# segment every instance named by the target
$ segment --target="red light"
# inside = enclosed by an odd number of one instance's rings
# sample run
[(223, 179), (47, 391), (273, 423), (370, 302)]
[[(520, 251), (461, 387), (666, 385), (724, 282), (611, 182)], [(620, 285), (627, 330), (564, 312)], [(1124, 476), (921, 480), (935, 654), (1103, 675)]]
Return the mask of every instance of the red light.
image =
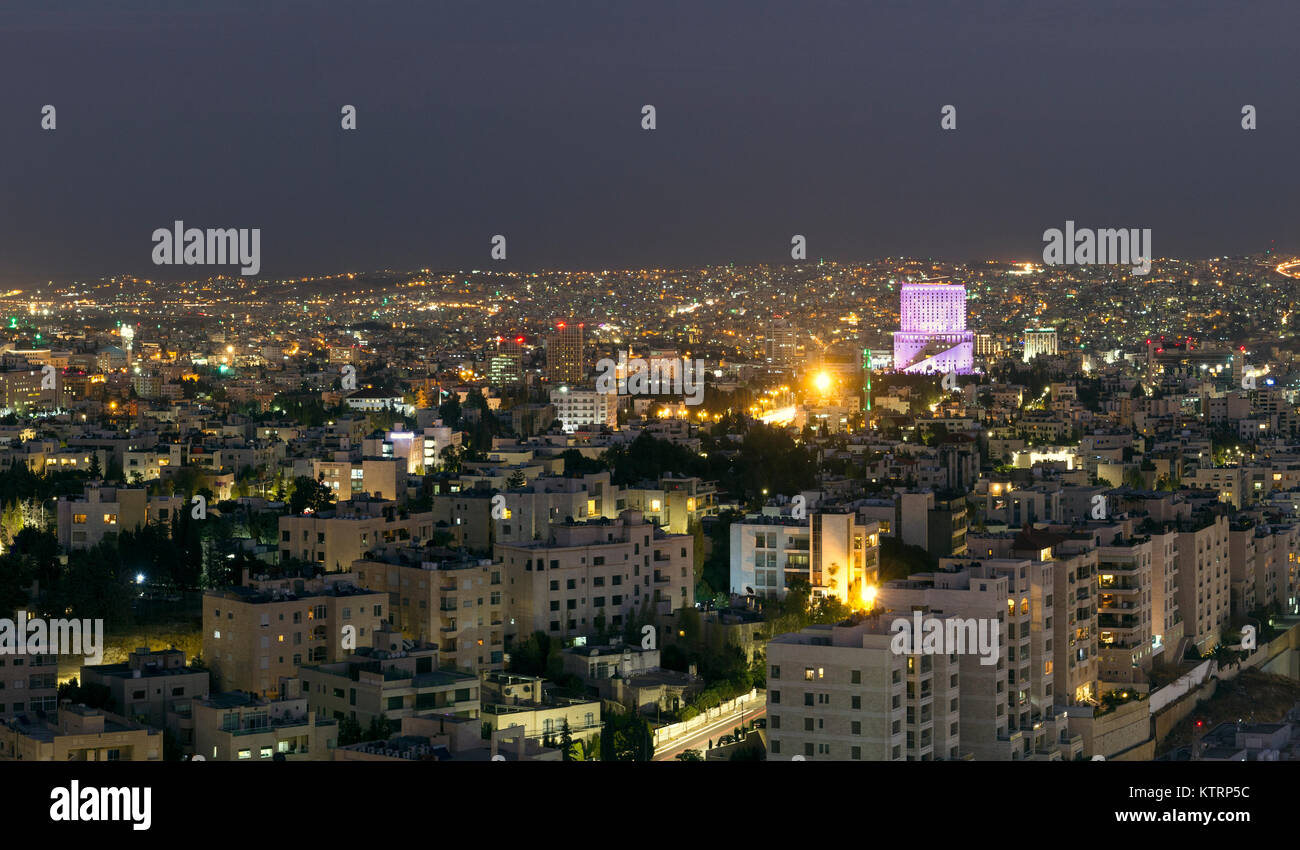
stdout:
[(523, 336), (517, 336), (515, 339), (515, 343), (518, 344), (523, 344), (525, 340)]
[(1200, 729), (1203, 725), (1203, 721), (1199, 720), (1196, 721), (1196, 727)]
[(560, 323), (557, 323), (557, 329), (564, 329), (566, 324), (562, 322), (558, 322)]
[(1246, 352), (1246, 348), (1244, 346), (1240, 346), (1240, 349), (1238, 349), (1242, 352)]
[(1156, 353), (1162, 353), (1164, 352), (1164, 348), (1157, 348), (1156, 351)]

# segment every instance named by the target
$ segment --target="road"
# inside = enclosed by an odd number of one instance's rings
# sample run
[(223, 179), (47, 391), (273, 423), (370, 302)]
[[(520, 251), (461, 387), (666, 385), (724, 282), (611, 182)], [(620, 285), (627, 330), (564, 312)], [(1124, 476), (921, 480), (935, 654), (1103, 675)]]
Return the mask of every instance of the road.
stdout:
[(678, 738), (664, 745), (662, 749), (656, 751), (654, 761), (671, 761), (676, 759), (676, 755), (688, 749), (697, 749), (703, 751), (707, 749), (709, 740), (715, 740), (723, 735), (729, 734), (738, 726), (745, 726), (753, 719), (765, 716), (767, 705), (763, 702), (752, 708), (748, 708), (742, 713), (735, 713), (721, 717), (684, 737)]

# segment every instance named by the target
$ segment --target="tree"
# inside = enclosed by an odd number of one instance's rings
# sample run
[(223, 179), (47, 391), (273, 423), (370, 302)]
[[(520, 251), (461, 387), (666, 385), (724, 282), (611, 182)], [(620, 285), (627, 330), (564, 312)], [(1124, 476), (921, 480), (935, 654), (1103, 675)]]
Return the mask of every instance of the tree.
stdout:
[(601, 757), (602, 761), (630, 761), (647, 762), (652, 760), (654, 751), (653, 736), (647, 720), (635, 712), (628, 711), (613, 711), (605, 715), (600, 744)]
[(357, 720), (351, 717), (345, 717), (339, 722), (338, 731), (338, 746), (348, 746), (362, 741), (362, 730)]
[(572, 751), (574, 744), (567, 716), (562, 722), (559, 744), (562, 754), (563, 761), (572, 761)]
[(314, 480), (306, 476), (300, 476), (295, 479), (292, 493), (290, 497), (289, 508), (291, 513), (296, 515), (301, 514), (308, 509), (314, 512), (319, 512), (327, 509), (333, 504), (334, 496), (332, 489), (320, 481)]

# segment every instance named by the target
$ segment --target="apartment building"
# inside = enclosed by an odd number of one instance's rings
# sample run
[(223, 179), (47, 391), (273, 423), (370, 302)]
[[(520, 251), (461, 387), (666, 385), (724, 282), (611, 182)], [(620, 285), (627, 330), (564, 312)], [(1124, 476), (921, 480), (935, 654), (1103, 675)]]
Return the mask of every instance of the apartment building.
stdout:
[(352, 565), (359, 586), (388, 595), (389, 622), (408, 638), (436, 645), (444, 665), (474, 672), (499, 670), (504, 667), (505, 619), (506, 602), (503, 566), (490, 559), (471, 558), (442, 549), (390, 546), (376, 553), (376, 558), (358, 560)]
[(327, 571), (346, 571), (353, 562), (364, 557), (369, 550), (393, 543), (408, 541), (414, 544), (431, 539), (434, 528), (434, 518), (432, 512), (410, 513), (391, 501), (358, 498), (337, 504), (336, 509), (315, 514), (287, 515), (279, 518), (280, 550), (282, 559), (295, 558), (323, 565)]
[(205, 669), (196, 669), (186, 665), (185, 652), (174, 648), (152, 651), (146, 646), (130, 652), (126, 663), (81, 666), (80, 680), (81, 686), (100, 685), (106, 687), (112, 696), (114, 705), (120, 713), (156, 728), (167, 726), (167, 716), (179, 702), (187, 702), (195, 696), (206, 696), (209, 692), (209, 672)]
[(52, 654), (17, 654), (0, 657), (0, 719), (27, 713), (53, 712), (58, 708), (57, 691), (57, 656)]
[(121, 761), (161, 761), (163, 753), (163, 733), (130, 720), (120, 715), (65, 701), (53, 719), (43, 720), (24, 715), (6, 720), (0, 727), (0, 761), (47, 761), (60, 762)]
[(874, 500), (865, 504), (859, 511), (866, 521), (876, 520), (888, 522), (889, 533), (906, 544), (924, 548), (936, 557), (964, 555), (967, 550), (966, 536), (968, 523), (965, 495), (941, 494), (933, 490), (899, 493), (890, 505), (881, 505)]
[(202, 655), (212, 673), (212, 688), (243, 691), (275, 697), (278, 680), (296, 677), (300, 665), (343, 661), (359, 646), (369, 645), (375, 631), (386, 619), (388, 593), (358, 588), (351, 573), (308, 580), (251, 581), (251, 585), (205, 592), (203, 602)]
[(494, 560), (502, 564), (507, 583), (506, 641), (540, 631), (555, 636), (592, 634), (624, 627), (629, 618), (644, 612), (649, 615), (665, 615), (694, 605), (693, 536), (669, 534), (646, 520), (641, 513), (628, 510), (614, 520), (604, 519), (552, 525), (547, 539), (518, 544), (497, 544)]
[(565, 433), (572, 433), (579, 430), (597, 430), (603, 427), (613, 429), (617, 427), (617, 414), (619, 399), (618, 394), (601, 392), (596, 390), (565, 385), (551, 390), (549, 400), (555, 411)]
[(169, 523), (176, 510), (188, 509), (188, 499), (184, 496), (150, 496), (144, 488), (103, 486), (96, 482), (87, 484), (82, 498), (59, 497), (56, 510), (58, 539), (61, 546), (73, 549), (86, 549), (94, 547), (108, 535), (138, 529), (151, 522)]
[(194, 734), (194, 754), (208, 761), (330, 761), (338, 738), (338, 721), (314, 715), (297, 682), (286, 680), (278, 683), (276, 692), (284, 695), (273, 698), (265, 698), (242, 692), (219, 693), (193, 699), (191, 705)]
[(383, 716), (391, 720), (406, 717), (436, 715), (475, 718), (480, 714), (480, 683), (477, 675), (451, 669), (437, 669), (437, 651), (431, 647), (392, 651), (375, 649), (359, 653), (346, 661), (321, 665), (310, 665), (302, 668), (302, 682), (310, 707), (319, 714), (341, 720), (346, 717), (355, 720), (364, 728), (374, 719)]
[(522, 727), (522, 733), (527, 739), (541, 742), (549, 738), (559, 739), (566, 726), (574, 741), (587, 740), (600, 734), (602, 702), (598, 699), (583, 699), (555, 697), (547, 693), (546, 684), (541, 678), (499, 673), (484, 676), (483, 687), (484, 698), (482, 720), (495, 732), (501, 732), (513, 726)]
[(834, 596), (850, 605), (862, 604), (864, 588), (875, 585), (878, 581), (880, 524), (874, 521), (863, 523), (853, 513), (811, 513), (802, 520), (784, 516), (752, 516), (730, 525), (730, 581), (732, 592), (774, 598), (784, 597), (792, 580), (799, 579), (809, 583), (814, 596)]
[(918, 610), (939, 618), (957, 616), (965, 620), (998, 621), (1002, 650), (997, 664), (982, 664), (980, 656), (970, 653), (958, 655), (961, 675), (960, 714), (962, 748), (980, 760), (1018, 760), (1056, 752), (1048, 733), (1052, 728), (1054, 692), (1054, 564), (1023, 559), (942, 559), (937, 572), (916, 574), (905, 580), (885, 582), (879, 590), (876, 606), (884, 618), (905, 617)]
[(1157, 589), (1152, 574), (1152, 541), (1150, 537), (1133, 533), (1129, 522), (1118, 528), (1099, 531), (1101, 543), (1097, 551), (1098, 588), (1097, 617), (1099, 660), (1099, 677), (1105, 684), (1143, 682), (1154, 658), (1154, 622), (1152, 598)]
[(1221, 513), (1202, 512), (1180, 529), (1178, 540), (1178, 607), (1183, 618), (1185, 637), (1190, 640), (1199, 654), (1206, 655), (1218, 644), (1224, 627), (1229, 622), (1231, 602), (1230, 586), (1229, 525), (1227, 516)]
[(1042, 624), (1045, 632), (1050, 632), (1049, 657), (1053, 674), (1053, 705), (1064, 706), (1093, 702), (1097, 697), (1099, 658), (1097, 627), (1097, 538), (1091, 530), (1057, 526), (1041, 529), (970, 536), (971, 555), (992, 558), (1026, 558), (1036, 563), (1052, 562), (1052, 616)]
[(1256, 527), (1249, 519), (1243, 519), (1229, 526), (1229, 558), (1231, 615), (1235, 617), (1243, 617), (1256, 608), (1257, 602), (1256, 596), (1257, 562)]
[(853, 624), (809, 626), (800, 632), (775, 636), (767, 647), (768, 756), (773, 759), (901, 761), (961, 758), (959, 702), (960, 670), (953, 654), (913, 655), (893, 652), (894, 633), (889, 617), (869, 616)]
[(687, 533), (694, 523), (700, 522), (704, 516), (716, 515), (718, 511), (716, 482), (704, 481), (697, 477), (674, 477), (670, 472), (656, 483), (648, 482), (624, 490), (619, 501), (619, 509), (628, 508), (641, 511), (648, 520), (656, 523), (671, 533)]

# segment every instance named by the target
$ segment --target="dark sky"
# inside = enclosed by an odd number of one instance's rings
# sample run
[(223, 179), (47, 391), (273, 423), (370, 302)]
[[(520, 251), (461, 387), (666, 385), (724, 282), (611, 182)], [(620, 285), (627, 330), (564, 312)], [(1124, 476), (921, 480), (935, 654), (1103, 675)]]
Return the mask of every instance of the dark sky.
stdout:
[[(261, 227), (264, 275), (292, 275), (381, 268), (487, 268), (492, 234), (508, 238), (507, 269), (600, 268), (788, 260), (791, 234), (807, 236), (809, 256), (849, 260), (903, 254), (956, 260), (1041, 257), (1043, 231), (1072, 219), (1085, 227), (1151, 227), (1156, 255), (1196, 256), (1300, 248), (1300, 3), (1276, 2), (969, 0), (790, 0), (495, 0), (388, 2), (9, 0), (0, 12), (1, 277), (12, 284), (126, 273), (165, 279), (185, 269), (152, 266), (150, 233), (178, 218), (197, 227)], [(1240, 129), (1241, 105), (1257, 106), (1259, 130)], [(358, 107), (357, 131), (340, 129), (341, 105)], [(942, 105), (957, 106), (957, 130), (939, 130)], [(658, 130), (640, 129), (641, 106), (657, 106)], [(41, 106), (57, 106), (57, 130), (40, 130)]]

